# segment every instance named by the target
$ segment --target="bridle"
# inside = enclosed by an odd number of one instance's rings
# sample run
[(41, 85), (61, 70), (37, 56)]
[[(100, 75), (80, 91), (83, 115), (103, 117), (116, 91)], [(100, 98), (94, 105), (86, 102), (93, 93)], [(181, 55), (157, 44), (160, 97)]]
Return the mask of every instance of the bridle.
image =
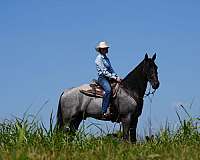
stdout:
[[(155, 91), (156, 93), (156, 88), (155, 90), (154, 88), (152, 92), (151, 90), (152, 87), (151, 84), (147, 93), (145, 93), (144, 98), (151, 96), (149, 95), (154, 95)], [(143, 73), (148, 75), (147, 76), (148, 83), (150, 79), (149, 76), (150, 78), (149, 74), (147, 74), (145, 69), (146, 67), (145, 68), (145, 63), (144, 61), (143, 72)]]
[[(149, 91), (146, 93), (145, 93), (143, 97), (141, 97), (137, 95), (134, 96), (129, 94), (129, 92), (123, 87), (122, 83), (119, 83), (119, 87), (121, 87), (129, 96), (135, 100), (139, 100), (140, 101), (144, 99), (145, 98), (149, 97), (150, 95), (154, 95), (156, 91), (156, 90), (155, 88), (152, 92), (151, 90), (152, 86), (150, 85)], [(145, 62), (144, 62), (142, 70), (143, 74), (146, 74), (147, 76), (147, 80), (149, 83), (149, 79), (150, 79), (147, 73), (146, 69)]]

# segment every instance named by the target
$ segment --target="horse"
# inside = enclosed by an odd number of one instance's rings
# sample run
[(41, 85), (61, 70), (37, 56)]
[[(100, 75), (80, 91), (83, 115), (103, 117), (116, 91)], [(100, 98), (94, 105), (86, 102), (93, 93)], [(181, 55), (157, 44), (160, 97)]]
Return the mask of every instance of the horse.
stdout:
[[(123, 139), (132, 142), (136, 142), (136, 130), (139, 116), (141, 115), (143, 107), (143, 100), (146, 90), (148, 81), (154, 90), (159, 88), (160, 83), (158, 79), (157, 65), (155, 64), (156, 54), (154, 54), (152, 58), (148, 57), (148, 54), (145, 54), (145, 56), (141, 63), (126, 76), (121, 82), (118, 89), (116, 96), (112, 101), (112, 103), (118, 111), (118, 118), (115, 122), (122, 123), (123, 135)], [(102, 111), (102, 98), (88, 96), (80, 92), (81, 88), (88, 87), (89, 84), (84, 84), (80, 86), (68, 89), (62, 92), (59, 101), (57, 113), (57, 126), (62, 129), (68, 128), (71, 131), (75, 132), (78, 128), (82, 120), (88, 118), (86, 117), (91, 117), (97, 119), (101, 119)]]

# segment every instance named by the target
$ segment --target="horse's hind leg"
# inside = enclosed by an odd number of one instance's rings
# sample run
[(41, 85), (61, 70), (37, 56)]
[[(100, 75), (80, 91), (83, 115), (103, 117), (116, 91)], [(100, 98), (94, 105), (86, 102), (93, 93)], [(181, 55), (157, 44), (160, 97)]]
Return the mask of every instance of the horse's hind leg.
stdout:
[(77, 131), (80, 124), (82, 120), (82, 117), (73, 117), (73, 120), (72, 118), (69, 120), (65, 121), (65, 126), (64, 124), (63, 130), (66, 134), (67, 132), (67, 141), (72, 141), (74, 140), (75, 132)]
[(69, 125), (70, 131), (71, 132), (73, 133), (77, 131), (80, 124), (82, 120), (82, 118), (83, 117), (79, 116), (75, 118), (74, 118), (71, 120)]

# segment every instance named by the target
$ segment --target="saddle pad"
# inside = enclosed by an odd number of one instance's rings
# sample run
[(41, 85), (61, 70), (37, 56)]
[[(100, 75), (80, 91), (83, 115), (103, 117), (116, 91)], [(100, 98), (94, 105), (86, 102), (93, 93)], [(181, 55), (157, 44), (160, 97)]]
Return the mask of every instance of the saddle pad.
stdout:
[(103, 98), (102, 92), (101, 92), (97, 93), (99, 92), (94, 93), (92, 90), (86, 90), (88, 91), (84, 90), (81, 90), (80, 88), (80, 92), (86, 95), (94, 97)]

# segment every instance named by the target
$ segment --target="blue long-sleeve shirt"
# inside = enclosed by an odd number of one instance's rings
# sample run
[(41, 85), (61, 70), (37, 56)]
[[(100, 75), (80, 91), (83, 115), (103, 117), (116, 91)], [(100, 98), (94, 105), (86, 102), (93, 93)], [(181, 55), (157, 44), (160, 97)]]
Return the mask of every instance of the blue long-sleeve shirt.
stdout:
[(95, 61), (98, 74), (98, 75), (102, 75), (102, 74), (107, 77), (110, 78), (117, 79), (118, 76), (113, 69), (109, 60), (107, 56), (106, 55), (98, 54), (98, 56), (97, 56)]

